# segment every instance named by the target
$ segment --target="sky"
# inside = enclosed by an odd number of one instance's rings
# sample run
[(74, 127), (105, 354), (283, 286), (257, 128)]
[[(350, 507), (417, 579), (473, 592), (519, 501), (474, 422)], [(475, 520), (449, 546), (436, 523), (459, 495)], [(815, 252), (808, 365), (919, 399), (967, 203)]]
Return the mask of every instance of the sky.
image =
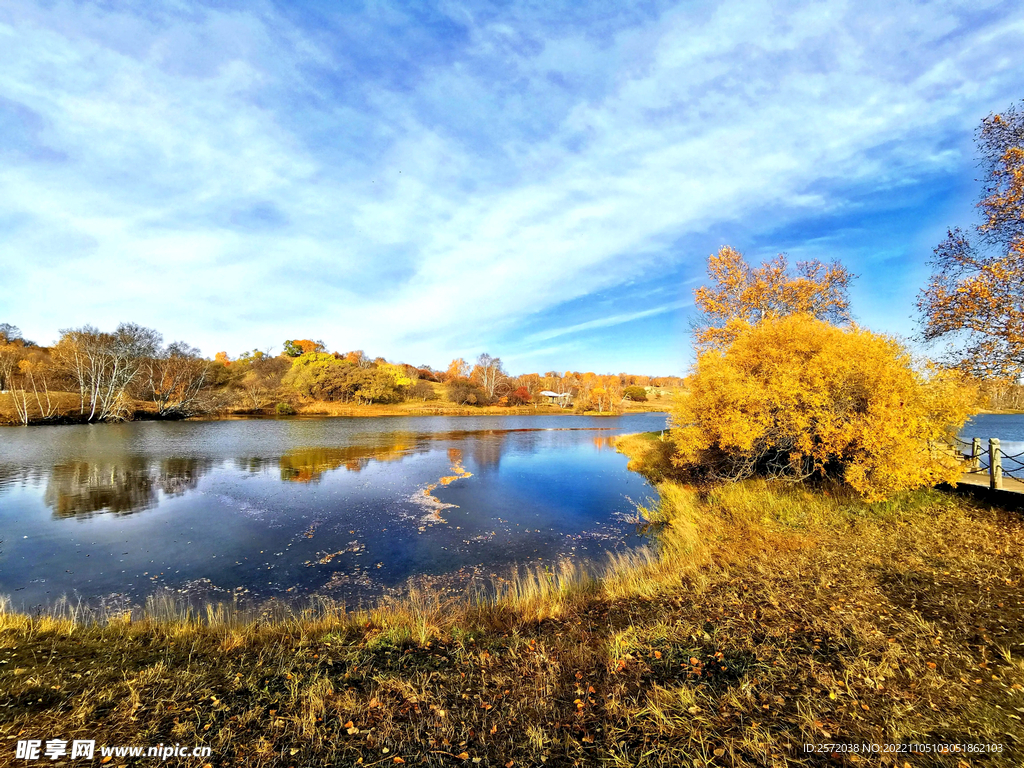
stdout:
[(368, 3), (168, 0), (160, 3), (5, 0), (0, 6), (0, 318), (47, 345), (65, 328), (136, 322), (213, 353), (281, 348), (284, 338), (321, 338), (331, 350), (359, 349), (390, 360), (444, 368), (453, 357), (500, 356), (510, 372), (561, 370), (683, 375), (693, 361), (688, 329), (709, 255), (727, 243), (757, 263), (785, 251), (791, 259), (840, 260), (858, 276), (851, 290), (852, 314), (864, 327), (909, 338), (915, 333), (914, 300), (929, 274), (928, 259), (949, 226), (973, 226), (980, 187), (972, 137), (982, 118), (1024, 99), (1024, 4), (1014, 2), (622, 2)]

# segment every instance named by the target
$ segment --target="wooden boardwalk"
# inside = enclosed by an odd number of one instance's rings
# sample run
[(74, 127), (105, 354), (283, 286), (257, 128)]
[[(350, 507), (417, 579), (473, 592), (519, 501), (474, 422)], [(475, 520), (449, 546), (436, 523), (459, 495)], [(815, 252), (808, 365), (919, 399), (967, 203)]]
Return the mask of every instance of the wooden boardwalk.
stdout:
[(993, 438), (986, 440), (974, 437), (970, 443), (956, 438), (951, 448), (961, 457), (968, 462), (968, 466), (972, 468), (961, 477), (957, 485), (988, 488), (999, 491), (1024, 494), (1024, 452), (1008, 455), (1003, 449), (1000, 440)]
[[(958, 480), (956, 485), (965, 485), (988, 488), (990, 487), (990, 479), (986, 470), (980, 473), (976, 472), (967, 473)], [(1010, 492), (1020, 493), (1024, 494), (1024, 482), (1009, 477), (1004, 474), (1002, 484), (1002, 490)]]

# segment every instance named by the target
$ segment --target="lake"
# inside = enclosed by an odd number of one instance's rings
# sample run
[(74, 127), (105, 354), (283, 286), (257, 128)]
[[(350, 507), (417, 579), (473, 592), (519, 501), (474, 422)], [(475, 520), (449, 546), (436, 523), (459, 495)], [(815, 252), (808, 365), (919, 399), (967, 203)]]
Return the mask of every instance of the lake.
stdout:
[(0, 595), (8, 595), (19, 610), (44, 606), (65, 595), (95, 605), (137, 604), (155, 592), (167, 590), (193, 600), (333, 597), (354, 606), (401, 587), (411, 576), (434, 578), (455, 589), (475, 578), (507, 575), (515, 564), (548, 563), (566, 557), (601, 560), (605, 552), (634, 546), (643, 540), (629, 516), (655, 493), (644, 480), (626, 469), (627, 459), (610, 445), (615, 435), (665, 428), (666, 414), (647, 413), (608, 418), (570, 416), (334, 418), (159, 422), (0, 429)]
[[(987, 453), (989, 449), (988, 439), (993, 438), (1000, 439), (1000, 448), (1004, 456), (1013, 458), (1005, 458), (1002, 463), (1004, 474), (1024, 481), (1024, 414), (982, 414), (971, 419), (960, 433), (960, 437), (968, 443), (975, 437), (981, 438), (983, 455), (980, 464), (983, 468), (987, 468), (989, 464)], [(964, 447), (965, 452), (970, 453), (969, 447)]]
[(968, 421), (961, 433), (964, 438), (980, 437), (984, 439), (993, 438), (1011, 442), (1024, 442), (1024, 414), (981, 414)]

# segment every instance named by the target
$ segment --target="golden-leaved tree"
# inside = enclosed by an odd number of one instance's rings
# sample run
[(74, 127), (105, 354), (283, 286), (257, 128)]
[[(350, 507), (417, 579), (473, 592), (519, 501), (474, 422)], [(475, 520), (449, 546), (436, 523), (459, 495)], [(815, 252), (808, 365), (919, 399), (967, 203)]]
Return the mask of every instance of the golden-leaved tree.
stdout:
[(765, 320), (792, 314), (804, 314), (834, 323), (849, 322), (848, 284), (856, 277), (838, 262), (827, 264), (816, 260), (797, 262), (795, 270), (791, 270), (786, 257), (782, 254), (758, 267), (749, 266), (740, 252), (728, 246), (724, 246), (709, 258), (708, 273), (711, 283), (695, 290), (695, 303), (702, 314), (694, 326), (694, 339), (697, 349), (722, 348), (728, 345), (744, 327)]
[(926, 341), (946, 341), (945, 362), (977, 376), (1014, 379), (1024, 375), (1024, 112), (1011, 108), (1005, 112), (984, 118), (976, 140), (985, 174), (983, 196), (978, 205), (983, 221), (976, 227), (977, 245), (959, 227), (949, 231), (945, 240), (936, 247), (931, 263), (932, 272), (928, 285), (919, 296), (918, 305)]
[(769, 318), (741, 328), (726, 347), (700, 353), (694, 374), (688, 379), (689, 392), (676, 403), (671, 434), (677, 446), (674, 463), (697, 474), (719, 479), (740, 479), (756, 474), (802, 479), (812, 476), (840, 479), (871, 500), (902, 490), (956, 480), (962, 470), (947, 445), (971, 413), (975, 397), (955, 373), (939, 370), (928, 377), (915, 369), (908, 353), (896, 340), (854, 327), (841, 328), (803, 314)]

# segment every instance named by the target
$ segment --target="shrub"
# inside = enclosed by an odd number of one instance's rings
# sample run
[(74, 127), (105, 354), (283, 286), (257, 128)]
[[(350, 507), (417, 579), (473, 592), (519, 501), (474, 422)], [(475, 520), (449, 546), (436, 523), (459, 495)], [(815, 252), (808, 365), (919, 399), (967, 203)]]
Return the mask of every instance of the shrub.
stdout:
[(801, 479), (814, 476), (839, 478), (869, 499), (880, 499), (896, 491), (955, 480), (962, 471), (946, 446), (974, 410), (974, 396), (968, 388), (950, 374), (925, 375), (915, 370), (905, 349), (893, 339), (856, 328), (843, 329), (799, 314), (744, 327), (725, 350), (701, 353), (687, 395), (680, 397), (674, 410), (672, 436), (677, 448), (673, 463), (696, 473), (723, 479), (740, 479), (757, 473)]
[(406, 386), (403, 382), (411, 383), (410, 379), (402, 374), (396, 372), (397, 366), (383, 363), (363, 372), (363, 379), (359, 384), (355, 394), (357, 400), (361, 402), (376, 403), (391, 403), (401, 401), (404, 397)]
[(528, 389), (524, 386), (520, 386), (508, 396), (508, 404), (513, 406), (529, 404), (532, 400), (532, 397)]
[(275, 410), (278, 416), (290, 416), (296, 414), (295, 408), (289, 404), (284, 402), (276, 403)]
[(490, 401), (486, 391), (474, 382), (464, 378), (456, 378), (447, 382), (445, 388), (449, 399), (453, 402), (460, 405), (487, 405)]
[(320, 400), (335, 401), (347, 401), (353, 398), (366, 377), (365, 371), (345, 360), (339, 359), (330, 354), (313, 352), (295, 357), (291, 368), (284, 377), (283, 384), (291, 387), (305, 396)]
[(344, 358), (325, 353), (313, 352), (295, 358), (283, 380), (283, 384), (291, 387), (305, 396), (320, 400), (348, 402), (353, 400), (365, 403), (391, 403), (403, 399), (408, 385), (412, 383), (401, 367), (383, 362), (363, 368)]
[(433, 387), (426, 380), (419, 379), (408, 389), (408, 396), (412, 398), (419, 399), (424, 401), (437, 400), (438, 396)]
[(627, 386), (624, 391), (624, 396), (634, 402), (645, 402), (648, 400), (646, 390), (643, 386)]

